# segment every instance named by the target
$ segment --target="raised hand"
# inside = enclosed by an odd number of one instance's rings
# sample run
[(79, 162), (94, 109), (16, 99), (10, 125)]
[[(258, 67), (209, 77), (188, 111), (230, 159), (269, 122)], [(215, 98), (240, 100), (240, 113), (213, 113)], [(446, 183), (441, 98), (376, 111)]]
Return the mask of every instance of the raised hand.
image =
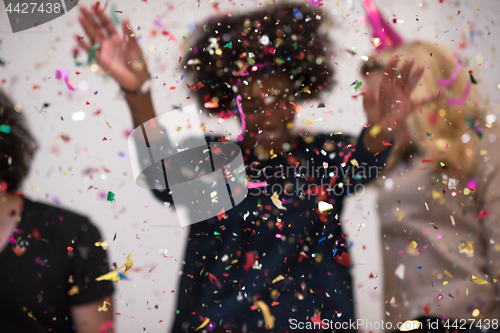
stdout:
[(399, 74), (395, 73), (399, 57), (395, 56), (388, 63), (383, 71), (383, 75), (379, 75), (379, 79), (377, 83), (373, 85), (375, 89), (363, 89), (364, 95), (363, 105), (370, 125), (379, 127), (376, 132), (383, 138), (392, 137), (389, 128), (393, 130), (400, 126), (411, 113), (420, 107), (436, 99), (439, 95), (439, 93), (429, 95), (417, 100), (412, 100), (411, 96), (412, 92), (417, 86), (424, 72), (424, 65), (419, 66), (412, 75), (411, 70), (415, 62), (415, 58), (410, 58), (403, 66)]
[(119, 35), (109, 17), (99, 7), (95, 12), (91, 11), (80, 5), (80, 12), (79, 21), (87, 36), (87, 39), (77, 37), (77, 41), (80, 47), (89, 52), (92, 46), (97, 42), (101, 47), (95, 52), (95, 58), (100, 67), (107, 73), (124, 89), (130, 91), (136, 91), (140, 89), (143, 83), (149, 79), (149, 75), (146, 63), (141, 49), (137, 42), (134, 34), (129, 25), (128, 19), (123, 20), (122, 26), (123, 32), (123, 37)]

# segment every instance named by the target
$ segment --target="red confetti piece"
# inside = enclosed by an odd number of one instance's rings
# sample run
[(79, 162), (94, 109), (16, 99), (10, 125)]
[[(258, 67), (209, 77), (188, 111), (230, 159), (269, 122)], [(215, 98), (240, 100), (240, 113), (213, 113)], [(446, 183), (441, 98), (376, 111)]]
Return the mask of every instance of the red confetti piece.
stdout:
[(187, 84), (187, 87), (192, 90), (195, 91), (199, 90), (199, 89), (204, 87), (205, 85), (203, 83), (199, 82), (195, 82), (194, 84), (190, 86), (191, 85)]
[(211, 273), (209, 273), (209, 279), (212, 284), (214, 284), (214, 281), (217, 281), (217, 278)]
[(220, 221), (225, 215), (225, 211), (223, 207), (222, 209), (217, 215), (217, 216), (219, 220)]
[(422, 159), (422, 163), (431, 163), (435, 161), (428, 159)]
[(392, 144), (384, 141), (382, 141), (382, 144), (385, 146), (392, 146)]
[(482, 210), (481, 210), (478, 217), (478, 220), (480, 220), (484, 218), (490, 214), (491, 212), (491, 210), (489, 210), (485, 212)]
[(334, 259), (340, 264), (345, 266), (347, 267), (351, 264), (350, 259), (350, 255), (347, 253), (343, 253), (341, 256), (337, 254)]
[(69, 252), (73, 251), (73, 248), (71, 246), (69, 246), (67, 247), (68, 251), (71, 251)]
[(105, 136), (102, 140), (103, 141), (107, 141), (108, 140)]
[(251, 269), (255, 263), (255, 256), (253, 251), (247, 251), (245, 257), (246, 255), (246, 261), (244, 266), (244, 270), (247, 271)]

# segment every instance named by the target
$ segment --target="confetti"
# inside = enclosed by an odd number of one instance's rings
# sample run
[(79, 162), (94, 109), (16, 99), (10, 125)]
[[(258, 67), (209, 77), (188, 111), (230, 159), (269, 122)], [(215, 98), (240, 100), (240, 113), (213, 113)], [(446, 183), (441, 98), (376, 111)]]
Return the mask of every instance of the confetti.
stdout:
[(270, 312), (269, 306), (262, 301), (260, 300), (256, 300), (258, 301), (254, 301), (254, 306), (258, 309), (260, 309), (264, 317), (264, 320), (266, 329), (273, 329), (274, 325), (275, 317), (271, 315), (271, 310)]
[(268, 186), (268, 185), (267, 181), (264, 181), (260, 182), (249, 182), (247, 183), (248, 189), (264, 187)]
[(462, 97), (456, 98), (449, 98), (447, 102), (449, 106), (458, 106), (464, 104), (467, 99), (471, 89), (471, 85), (470, 82), (467, 82), (467, 85)]
[(444, 87), (449, 85), (457, 78), (462, 67), (461, 63), (459, 62), (458, 62), (454, 70), (449, 78), (439, 80), (438, 83), (439, 86)]
[(107, 195), (107, 201), (113, 202), (115, 199), (115, 194), (113, 192), (109, 191)]
[(464, 253), (468, 256), (466, 257), (472, 258), (474, 253), (474, 251), (473, 242), (469, 241), (465, 242), (462, 242), (459, 247), (459, 251), (460, 253)]
[(287, 210), (285, 206), (284, 208), (282, 201), (280, 200), (278, 195), (275, 191), (271, 197), (271, 199), (274, 205), (279, 209), (283, 210)]
[(318, 208), (320, 211), (321, 212), (329, 211), (333, 209), (334, 207), (333, 205), (327, 202), (321, 201), (318, 204)]
[(102, 306), (98, 306), (98, 311), (100, 312), (104, 311), (104, 312), (108, 311), (107, 305), (111, 306), (111, 304), (105, 300), (104, 301)]
[(236, 99), (241, 121), (241, 132), (238, 136), (238, 140), (241, 141), (243, 140), (244, 134), (246, 127), (245, 115), (242, 109), (241, 104), (241, 99), (242, 101), (241, 95), (238, 95)]
[(472, 275), (472, 281), (476, 284), (480, 285), (484, 285), (489, 284), (489, 282), (485, 280), (477, 278), (476, 276)]
[(69, 90), (74, 91), (76, 91), (80, 89), (75, 89), (69, 82), (69, 80), (68, 73), (66, 69), (58, 69), (56, 72), (56, 79), (62, 79), (65, 83)]

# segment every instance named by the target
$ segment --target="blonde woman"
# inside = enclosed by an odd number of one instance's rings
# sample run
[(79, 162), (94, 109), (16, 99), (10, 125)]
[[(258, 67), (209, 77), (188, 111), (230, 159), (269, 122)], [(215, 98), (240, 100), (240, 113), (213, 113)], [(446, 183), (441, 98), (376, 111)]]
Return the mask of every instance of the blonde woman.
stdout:
[[(384, 258), (386, 330), (398, 330), (398, 323), (418, 319), (424, 324), (424, 329), (439, 332), (435, 328), (445, 331), (485, 329), (498, 332), (500, 314), (499, 279), (500, 257), (500, 176), (497, 171), (500, 166), (500, 135), (495, 116), (476, 88), (475, 82), (453, 52), (431, 43), (418, 42), (403, 45), (373, 56), (361, 69), (365, 78), (365, 108), (369, 110), (371, 106), (367, 101), (377, 97), (372, 95), (384, 75), (384, 66), (396, 53), (399, 57), (398, 70), (411, 58), (415, 58), (417, 63), (424, 64), (426, 69), (412, 94), (412, 98), (441, 91), (440, 97), (434, 102), (414, 113), (395, 132), (395, 143), (386, 168), (378, 182), (381, 188), (378, 207), (382, 228), (382, 241)], [(404, 105), (387, 101), (388, 108), (392, 107), (396, 114)], [(402, 70), (399, 77), (410, 74)]]

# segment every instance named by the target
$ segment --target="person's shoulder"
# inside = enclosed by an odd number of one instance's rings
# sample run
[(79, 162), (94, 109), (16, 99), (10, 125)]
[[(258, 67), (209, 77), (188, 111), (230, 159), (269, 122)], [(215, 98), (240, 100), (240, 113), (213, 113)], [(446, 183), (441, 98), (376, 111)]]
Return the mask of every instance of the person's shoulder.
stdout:
[(48, 231), (52, 236), (57, 237), (71, 238), (76, 237), (79, 233), (97, 229), (86, 216), (80, 214), (68, 209), (37, 201), (28, 198), (24, 198), (24, 204), (23, 219), (27, 219), (29, 223), (38, 229)]

